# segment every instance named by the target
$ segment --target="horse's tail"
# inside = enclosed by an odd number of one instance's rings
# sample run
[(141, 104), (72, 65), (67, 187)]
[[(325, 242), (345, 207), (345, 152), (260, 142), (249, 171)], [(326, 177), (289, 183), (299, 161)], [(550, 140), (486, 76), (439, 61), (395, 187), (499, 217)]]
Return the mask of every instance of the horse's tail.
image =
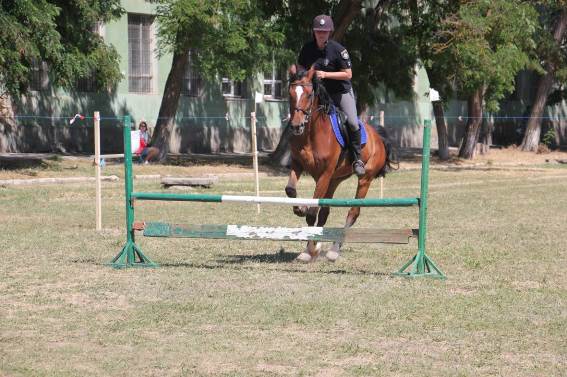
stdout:
[(385, 147), (386, 160), (384, 165), (382, 169), (378, 172), (377, 177), (384, 177), (386, 174), (388, 172), (399, 169), (399, 159), (398, 150), (395, 144), (392, 139), (388, 134), (384, 126), (378, 126), (376, 130), (381, 138)]

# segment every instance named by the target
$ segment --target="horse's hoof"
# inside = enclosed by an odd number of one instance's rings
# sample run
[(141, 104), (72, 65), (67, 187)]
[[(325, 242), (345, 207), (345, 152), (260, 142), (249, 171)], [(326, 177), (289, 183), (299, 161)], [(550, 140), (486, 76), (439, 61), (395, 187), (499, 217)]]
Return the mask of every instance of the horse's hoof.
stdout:
[(333, 262), (334, 262), (339, 258), (340, 254), (339, 252), (332, 250), (328, 250), (325, 256), (328, 261)]
[(334, 262), (339, 258), (340, 254), (340, 249), (341, 245), (338, 243), (333, 243), (333, 244), (329, 250), (327, 252), (325, 256), (328, 261)]
[(307, 263), (311, 262), (313, 258), (312, 257), (309, 253), (305, 252), (301, 252), (296, 258), (296, 261), (303, 263)]
[(293, 209), (294, 214), (300, 217), (305, 217), (307, 213), (307, 207), (304, 206), (300, 207), (294, 206)]
[(290, 198), (295, 198), (297, 197), (297, 193), (295, 188), (288, 186), (286, 186), (285, 189), (286, 195)]
[(317, 259), (320, 254), (322, 247), (322, 243), (319, 242), (315, 244), (311, 242), (309, 242), (306, 248), (305, 252), (308, 253), (311, 257), (311, 261), (313, 262)]

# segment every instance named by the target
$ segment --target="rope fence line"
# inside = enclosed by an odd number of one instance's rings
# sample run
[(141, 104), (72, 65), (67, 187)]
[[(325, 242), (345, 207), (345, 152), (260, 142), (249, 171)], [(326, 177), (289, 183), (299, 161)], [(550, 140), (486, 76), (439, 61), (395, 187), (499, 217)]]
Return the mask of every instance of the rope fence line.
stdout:
[[(444, 116), (444, 119), (456, 119), (460, 121), (471, 119), (481, 119), (489, 121), (494, 120), (526, 120), (534, 118), (536, 119), (558, 121), (567, 120), (567, 113), (565, 117), (557, 116), (543, 116), (539, 117), (521, 116), (490, 116), (474, 117), (461, 115), (457, 116)], [(53, 116), (31, 115), (16, 115), (14, 116), (0, 116), (0, 119), (10, 119), (14, 120), (23, 119), (36, 119), (59, 120), (64, 120), (68, 121), (74, 117), (72, 115), (66, 116)], [(226, 120), (249, 119), (253, 118), (249, 116), (239, 116), (235, 117), (223, 115), (225, 116), (192, 116), (174, 117), (175, 121), (179, 121), (197, 119), (222, 119)], [(384, 120), (393, 119), (399, 119), (420, 120), (417, 117), (398, 115), (385, 115)], [(110, 120), (123, 121), (123, 117), (118, 116), (114, 117), (107, 117), (101, 116), (99, 120)], [(76, 122), (80, 125), (79, 121), (93, 120), (94, 116), (84, 116), (84, 118)], [(367, 118), (374, 119), (379, 119), (380, 115), (371, 115), (366, 115)], [(255, 120), (264, 120), (269, 118), (263, 116), (256, 116)], [(170, 119), (166, 117), (157, 117), (155, 121)]]

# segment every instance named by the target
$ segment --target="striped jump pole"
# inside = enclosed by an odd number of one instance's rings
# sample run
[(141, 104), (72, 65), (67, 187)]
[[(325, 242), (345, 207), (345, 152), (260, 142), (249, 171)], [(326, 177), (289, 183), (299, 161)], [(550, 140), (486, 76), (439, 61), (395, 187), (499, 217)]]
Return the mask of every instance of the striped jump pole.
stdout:
[[(425, 120), (423, 139), (423, 151), (420, 197), (345, 199), (337, 198), (329, 199), (325, 198), (317, 199), (228, 195), (155, 193), (133, 191), (132, 157), (130, 136), (130, 116), (124, 116), (124, 158), (125, 174), (126, 244), (117, 256), (112, 260), (111, 265), (116, 268), (135, 267), (153, 267), (158, 266), (144, 255), (135, 242), (135, 230), (143, 230), (145, 236), (158, 237), (210, 238), (225, 239), (318, 240), (316, 241), (407, 243), (410, 236), (418, 235), (418, 251), (395, 275), (407, 277), (428, 277), (445, 279), (445, 275), (431, 260), (426, 254), (427, 210), (431, 121)], [(181, 201), (198, 202), (268, 204), (292, 206), (324, 207), (402, 207), (419, 206), (419, 229), (407, 229), (397, 230), (326, 228), (319, 227), (285, 228), (254, 227), (234, 225), (200, 225), (186, 226), (173, 224), (134, 222), (134, 201)]]

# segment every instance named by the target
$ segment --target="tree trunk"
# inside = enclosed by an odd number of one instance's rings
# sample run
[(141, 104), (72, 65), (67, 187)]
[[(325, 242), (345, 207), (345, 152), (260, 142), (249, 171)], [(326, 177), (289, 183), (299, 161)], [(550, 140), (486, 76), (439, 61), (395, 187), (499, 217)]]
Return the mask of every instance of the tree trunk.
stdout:
[(438, 153), (440, 160), (445, 161), (449, 159), (448, 138), (447, 126), (445, 122), (443, 105), (441, 101), (433, 101), (433, 107), (438, 137)]
[(15, 132), (17, 125), (15, 121), (13, 103), (9, 94), (5, 93), (0, 96), (0, 128), (4, 131), (0, 133), (0, 153), (15, 152), (16, 150), (10, 142), (10, 134)]
[(175, 52), (173, 56), (172, 66), (166, 82), (158, 117), (152, 139), (151, 145), (159, 149), (158, 159), (161, 161), (165, 160), (169, 151), (170, 140), (170, 136), (173, 128), (183, 81), (183, 76), (187, 68), (188, 62), (188, 51)]
[(482, 123), (482, 105), (484, 93), (484, 88), (479, 88), (468, 98), (468, 118), (465, 130), (465, 135), (459, 151), (459, 158), (472, 159), (474, 155), (480, 132), (480, 127)]
[(359, 15), (362, 9), (362, 0), (341, 0), (338, 6), (338, 9), (335, 16), (335, 30), (333, 33), (333, 39), (339, 42), (342, 42), (348, 28), (356, 16)]
[(290, 166), (291, 158), (289, 142), (291, 135), (291, 128), (288, 123), (283, 130), (278, 144), (275, 150), (270, 155), (270, 163), (275, 166), (288, 167)]
[(379, 0), (373, 10), (374, 14), (374, 22), (375, 28), (378, 28), (380, 24), (380, 20), (381, 20), (383, 16), (387, 11), (392, 2), (391, 0)]
[[(555, 74), (557, 67), (552, 61), (545, 64), (546, 74), (539, 80), (536, 94), (522, 143), (521, 142), (520, 150), (536, 152), (539, 144), (541, 130), (541, 121), (547, 100), (555, 79)], [(564, 37), (567, 26), (567, 9), (564, 9), (556, 25), (553, 36), (556, 43), (560, 44)]]

